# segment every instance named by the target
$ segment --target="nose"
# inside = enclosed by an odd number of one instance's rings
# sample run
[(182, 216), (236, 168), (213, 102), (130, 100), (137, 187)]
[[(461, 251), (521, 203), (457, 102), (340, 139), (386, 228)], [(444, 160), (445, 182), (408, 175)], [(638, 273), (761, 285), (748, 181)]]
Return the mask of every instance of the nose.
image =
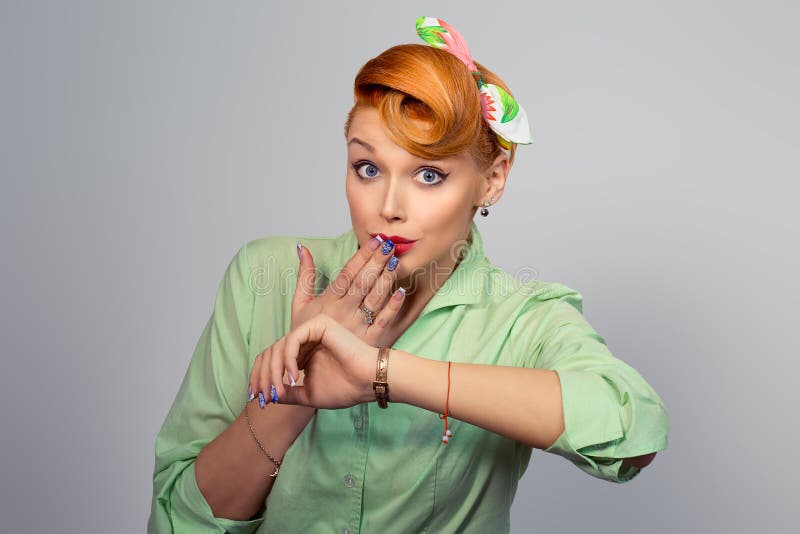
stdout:
[(387, 222), (396, 221), (401, 221), (405, 219), (405, 209), (404, 194), (401, 185), (397, 179), (392, 178), (384, 180), (385, 186), (384, 196), (383, 196), (380, 214)]

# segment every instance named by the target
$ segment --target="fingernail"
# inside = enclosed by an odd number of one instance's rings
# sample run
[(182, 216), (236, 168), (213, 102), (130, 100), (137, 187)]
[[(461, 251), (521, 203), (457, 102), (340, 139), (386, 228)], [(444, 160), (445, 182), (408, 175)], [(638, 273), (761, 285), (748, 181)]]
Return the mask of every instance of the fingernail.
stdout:
[(262, 390), (260, 391), (258, 395), (259, 403), (260, 408), (262, 409), (265, 407), (266, 403), (266, 400)]
[(296, 246), (298, 257), (300, 260), (302, 257), (302, 246), (300, 242), (301, 241), (297, 241)]
[(388, 271), (390, 271), (390, 272), (395, 270), (399, 262), (399, 258), (393, 255), (389, 260), (387, 266)]
[(373, 251), (377, 249), (379, 245), (383, 242), (382, 238), (378, 235), (375, 236), (375, 237), (371, 239), (368, 243), (368, 248)]
[(405, 295), (406, 291), (403, 287), (399, 287), (395, 293), (393, 294), (394, 298), (398, 300), (402, 299)]
[(294, 378), (291, 374), (289, 374), (290, 378), (290, 385), (293, 389), (296, 385), (296, 382)]
[(270, 388), (271, 399), (273, 403), (278, 403), (279, 401), (275, 385), (271, 385)]
[(382, 245), (381, 251), (383, 255), (388, 255), (391, 251), (394, 246), (394, 243), (389, 239), (387, 239)]
[(253, 400), (255, 396), (252, 390), (252, 387), (248, 387), (248, 402)]

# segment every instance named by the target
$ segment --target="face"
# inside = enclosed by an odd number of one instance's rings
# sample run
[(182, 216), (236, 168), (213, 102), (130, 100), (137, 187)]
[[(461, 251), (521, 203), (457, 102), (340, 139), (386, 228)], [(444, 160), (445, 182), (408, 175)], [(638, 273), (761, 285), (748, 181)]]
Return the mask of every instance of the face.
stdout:
[(458, 260), (450, 249), (468, 236), (476, 205), (480, 205), (486, 190), (486, 181), (469, 153), (438, 160), (427, 160), (411, 154), (394, 143), (387, 135), (375, 108), (360, 106), (355, 113), (347, 136), (348, 150), (348, 166), (346, 189), (353, 228), (359, 243), (362, 247), (377, 233), (396, 242), (395, 254), (400, 260), (397, 270), (398, 278), (403, 286), (409, 279), (440, 272), (449, 274)]

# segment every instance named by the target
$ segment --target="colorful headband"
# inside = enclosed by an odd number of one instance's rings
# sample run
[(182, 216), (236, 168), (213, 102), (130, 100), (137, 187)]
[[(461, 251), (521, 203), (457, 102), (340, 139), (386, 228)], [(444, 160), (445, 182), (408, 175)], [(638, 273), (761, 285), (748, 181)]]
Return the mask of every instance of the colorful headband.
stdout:
[(512, 143), (521, 144), (531, 144), (532, 140), (527, 116), (524, 110), (513, 97), (499, 86), (485, 82), (472, 59), (465, 40), (462, 35), (441, 19), (429, 17), (419, 17), (416, 22), (416, 32), (428, 45), (448, 51), (464, 63), (471, 73), (478, 76), (477, 82), (481, 98), (481, 105), (484, 119), (497, 136), (499, 144), (508, 153)]

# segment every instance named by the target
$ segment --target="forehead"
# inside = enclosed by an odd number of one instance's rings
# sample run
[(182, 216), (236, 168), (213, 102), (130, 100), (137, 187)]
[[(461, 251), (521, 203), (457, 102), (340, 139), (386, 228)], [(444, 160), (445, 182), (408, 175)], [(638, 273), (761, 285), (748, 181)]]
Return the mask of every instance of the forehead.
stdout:
[(358, 106), (354, 111), (347, 137), (348, 141), (354, 137), (360, 137), (364, 135), (374, 135), (378, 136), (382, 135), (388, 138), (384, 127), (376, 108), (369, 106)]

